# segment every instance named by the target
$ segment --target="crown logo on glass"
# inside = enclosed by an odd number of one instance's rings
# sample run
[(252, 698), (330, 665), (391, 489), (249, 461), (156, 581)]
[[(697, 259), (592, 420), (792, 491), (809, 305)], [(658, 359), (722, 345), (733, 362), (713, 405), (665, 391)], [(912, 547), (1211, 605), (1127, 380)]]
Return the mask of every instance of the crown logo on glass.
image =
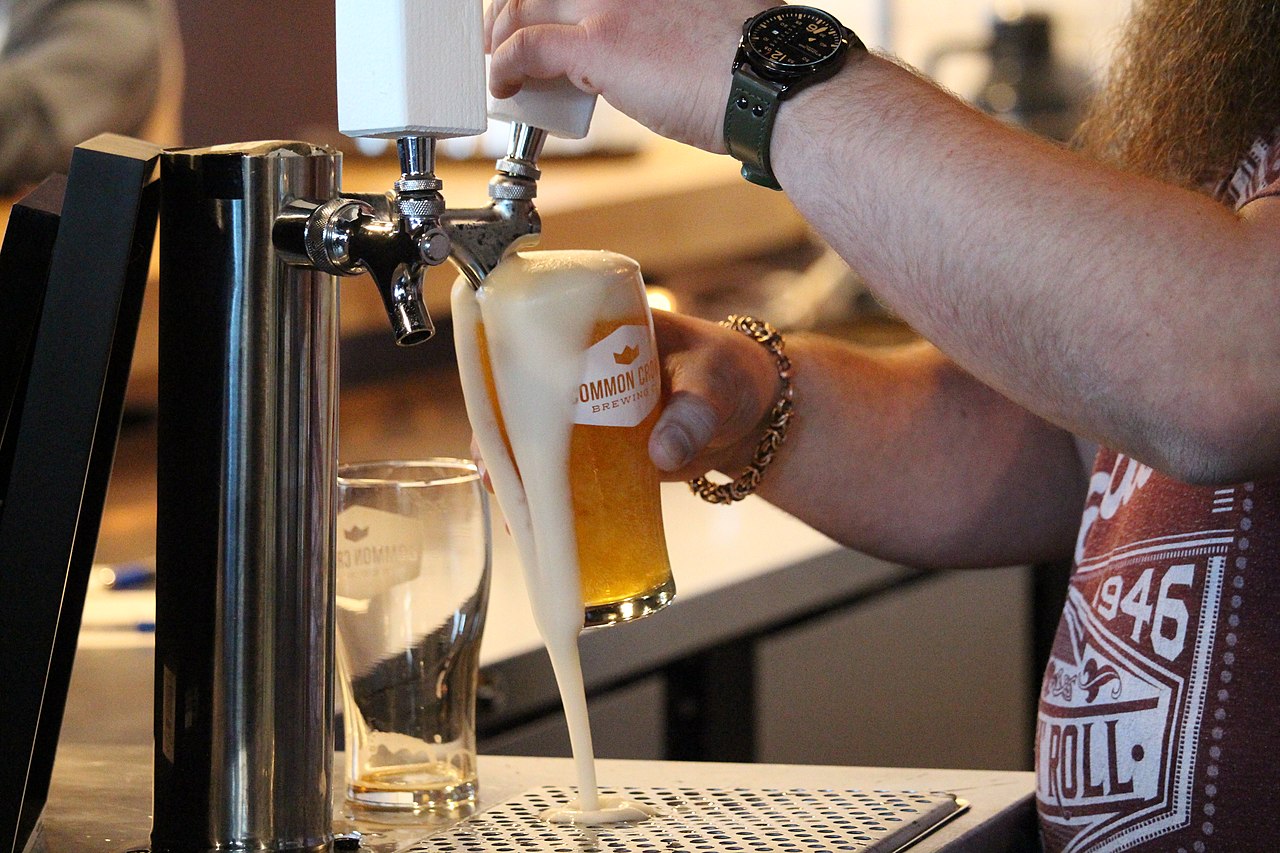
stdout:
[(627, 346), (620, 352), (613, 353), (613, 357), (616, 363), (620, 365), (630, 365), (639, 356), (639, 351), (637, 347), (633, 346)]

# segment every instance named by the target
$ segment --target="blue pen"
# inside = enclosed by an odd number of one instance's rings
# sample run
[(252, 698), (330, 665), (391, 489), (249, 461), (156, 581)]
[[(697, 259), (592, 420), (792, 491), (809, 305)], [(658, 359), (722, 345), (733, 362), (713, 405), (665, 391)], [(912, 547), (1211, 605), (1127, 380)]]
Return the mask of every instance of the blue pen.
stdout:
[(111, 576), (109, 580), (104, 584), (106, 588), (115, 591), (143, 588), (154, 583), (155, 579), (155, 571), (154, 566), (146, 562), (135, 562), (110, 567)]

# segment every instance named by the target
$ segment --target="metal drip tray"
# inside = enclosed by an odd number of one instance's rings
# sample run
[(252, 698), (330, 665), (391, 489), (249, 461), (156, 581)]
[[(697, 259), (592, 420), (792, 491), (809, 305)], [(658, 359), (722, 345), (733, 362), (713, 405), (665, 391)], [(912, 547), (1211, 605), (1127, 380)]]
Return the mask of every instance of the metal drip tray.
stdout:
[(663, 814), (646, 820), (591, 827), (547, 823), (538, 816), (545, 810), (565, 803), (574, 797), (574, 790), (566, 787), (543, 787), (529, 791), (404, 849), (403, 853), (523, 853), (536, 850), (557, 853), (667, 853), (671, 851), (738, 851), (745, 853), (826, 853), (830, 851), (899, 851), (966, 810), (968, 804), (948, 793), (816, 789), (688, 788), (601, 788), (601, 794), (624, 797), (660, 809)]

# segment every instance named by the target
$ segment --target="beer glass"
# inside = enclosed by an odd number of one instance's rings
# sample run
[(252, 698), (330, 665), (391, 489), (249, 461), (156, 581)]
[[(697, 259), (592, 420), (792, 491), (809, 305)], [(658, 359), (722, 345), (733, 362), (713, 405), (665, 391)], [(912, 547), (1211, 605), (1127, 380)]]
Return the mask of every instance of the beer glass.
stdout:
[(648, 457), (648, 439), (660, 411), (661, 381), (651, 316), (637, 263), (611, 252), (520, 252), (505, 259), (476, 293), (461, 280), (453, 291), (455, 337), (468, 412), (500, 503), (517, 540), (531, 589), (561, 572), (577, 573), (585, 627), (613, 624), (648, 615), (669, 603), (675, 591), (665, 540), (659, 494), (660, 475)]
[(348, 801), (366, 809), (419, 813), (466, 814), (476, 798), (475, 704), (481, 637), (490, 580), (490, 525), (487, 495), (472, 461), (438, 458), (408, 462), (374, 462), (340, 466), (336, 574), (338, 675), (344, 703)]

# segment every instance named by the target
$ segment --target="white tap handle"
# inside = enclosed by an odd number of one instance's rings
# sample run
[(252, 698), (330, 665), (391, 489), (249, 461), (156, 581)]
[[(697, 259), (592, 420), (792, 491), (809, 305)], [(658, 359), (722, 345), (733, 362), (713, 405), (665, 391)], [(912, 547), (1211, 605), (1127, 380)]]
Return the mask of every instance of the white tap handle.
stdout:
[(528, 80), (517, 94), (509, 99), (489, 99), (489, 115), (496, 119), (527, 124), (543, 129), (553, 135), (571, 139), (581, 139), (587, 135), (596, 102), (596, 96), (575, 88), (565, 77), (552, 80)]
[(393, 138), (408, 136), (450, 137), (483, 134), (487, 125), (481, 0), (336, 0), (336, 32), (339, 130), (347, 136)]

